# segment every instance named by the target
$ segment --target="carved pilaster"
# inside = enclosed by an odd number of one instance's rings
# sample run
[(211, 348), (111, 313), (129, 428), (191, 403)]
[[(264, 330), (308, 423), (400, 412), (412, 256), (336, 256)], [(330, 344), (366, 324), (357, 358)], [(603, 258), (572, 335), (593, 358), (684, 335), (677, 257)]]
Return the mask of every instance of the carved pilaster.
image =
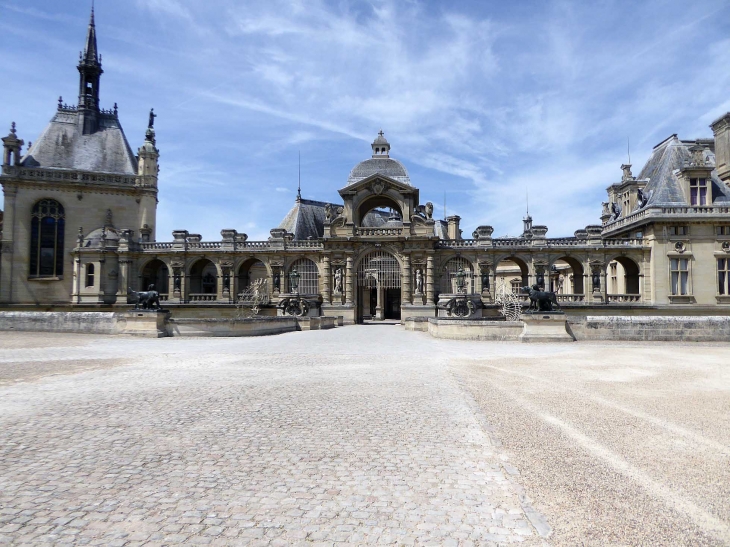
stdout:
[(354, 276), (353, 267), (353, 259), (352, 254), (348, 254), (346, 260), (346, 291), (345, 298), (346, 304), (352, 305), (353, 301), (353, 289), (354, 283), (353, 274)]
[(429, 305), (434, 303), (434, 257), (432, 253), (427, 255), (426, 289), (426, 303)]
[(411, 258), (409, 254), (404, 254), (403, 259), (402, 293), (402, 302), (407, 304), (411, 304), (412, 299), (411, 290), (411, 281), (412, 277), (411, 266)]
[(331, 280), (331, 274), (330, 255), (323, 255), (323, 284), (322, 291), (324, 302), (328, 303), (332, 303)]

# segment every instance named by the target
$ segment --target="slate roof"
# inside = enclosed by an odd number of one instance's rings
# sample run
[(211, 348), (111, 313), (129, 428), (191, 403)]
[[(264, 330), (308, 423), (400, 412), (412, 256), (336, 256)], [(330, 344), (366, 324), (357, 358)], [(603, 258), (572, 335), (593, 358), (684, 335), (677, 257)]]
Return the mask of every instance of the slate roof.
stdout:
[[(294, 240), (300, 240), (315, 239), (323, 237), (324, 231), (325, 207), (328, 203), (314, 200), (300, 199), (287, 214), (278, 227), (294, 235)], [(391, 215), (386, 211), (373, 210), (366, 215), (362, 223), (363, 227), (385, 227)], [(447, 222), (436, 219), (434, 229), (434, 234), (442, 239), (448, 239), (447, 232)], [(343, 205), (330, 203), (334, 209)], [(394, 225), (392, 219), (389, 225)], [(399, 221), (397, 225), (403, 225)]]
[(375, 174), (380, 174), (386, 176), (404, 184), (411, 186), (410, 178), (406, 169), (401, 162), (392, 158), (373, 158), (362, 161), (351, 170), (347, 183), (347, 187)]
[[(687, 202), (682, 191), (678, 176), (683, 164), (691, 160), (691, 153), (688, 149), (695, 145), (697, 141), (682, 141), (674, 134), (654, 148), (651, 156), (637, 177), (640, 180), (649, 180), (644, 190), (652, 194), (647, 206), (686, 206)], [(713, 188), (714, 203), (723, 202), (730, 202), (730, 190), (717, 176), (716, 170), (712, 169), (711, 175)], [(715, 156), (712, 148), (706, 148), (705, 158), (709, 165), (715, 166)], [(708, 144), (712, 141), (700, 140), (700, 144)]]
[(98, 131), (84, 136), (77, 112), (59, 110), (42, 133), (22, 159), (22, 166), (31, 167), (69, 169), (129, 175), (135, 175), (137, 171), (137, 160), (129, 145), (118, 119), (114, 114), (98, 113)]

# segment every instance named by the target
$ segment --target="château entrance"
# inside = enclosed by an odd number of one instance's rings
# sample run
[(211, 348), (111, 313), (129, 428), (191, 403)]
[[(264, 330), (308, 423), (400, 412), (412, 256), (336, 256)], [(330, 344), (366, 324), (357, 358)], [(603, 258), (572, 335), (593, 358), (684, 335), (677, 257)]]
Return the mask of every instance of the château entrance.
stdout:
[(384, 251), (374, 251), (363, 257), (360, 262), (357, 273), (356, 295), (357, 299), (357, 322), (361, 323), (365, 320), (401, 319), (401, 276), (400, 265), (393, 255)]

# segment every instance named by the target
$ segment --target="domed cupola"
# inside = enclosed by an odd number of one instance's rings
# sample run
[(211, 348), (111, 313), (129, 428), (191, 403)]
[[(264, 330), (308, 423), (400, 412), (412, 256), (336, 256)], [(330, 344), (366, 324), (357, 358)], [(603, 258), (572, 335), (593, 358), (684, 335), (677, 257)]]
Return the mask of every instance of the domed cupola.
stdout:
[(410, 178), (406, 169), (398, 160), (389, 157), (390, 146), (381, 129), (371, 146), (372, 148), (372, 158), (361, 162), (354, 167), (349, 175), (347, 185), (350, 186), (373, 175), (378, 174), (385, 176), (404, 184), (411, 186)]
[(372, 158), (389, 158), (390, 145), (385, 138), (382, 130), (380, 130), (377, 137), (373, 142), (371, 146), (373, 151)]

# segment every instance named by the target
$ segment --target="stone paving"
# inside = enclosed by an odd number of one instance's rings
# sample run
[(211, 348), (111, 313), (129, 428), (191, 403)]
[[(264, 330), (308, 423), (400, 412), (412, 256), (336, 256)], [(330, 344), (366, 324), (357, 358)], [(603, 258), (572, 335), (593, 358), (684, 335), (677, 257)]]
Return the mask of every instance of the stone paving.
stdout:
[(394, 325), (293, 333), (264, 338), (142, 340), (118, 337), (0, 333), (0, 542), (16, 545), (63, 544), (116, 546), (194, 544), (227, 545), (323, 545), (348, 544), (449, 545), (544, 544), (549, 528), (515, 479), (517, 472), (491, 442), (477, 406), (446, 368), (450, 346)]

